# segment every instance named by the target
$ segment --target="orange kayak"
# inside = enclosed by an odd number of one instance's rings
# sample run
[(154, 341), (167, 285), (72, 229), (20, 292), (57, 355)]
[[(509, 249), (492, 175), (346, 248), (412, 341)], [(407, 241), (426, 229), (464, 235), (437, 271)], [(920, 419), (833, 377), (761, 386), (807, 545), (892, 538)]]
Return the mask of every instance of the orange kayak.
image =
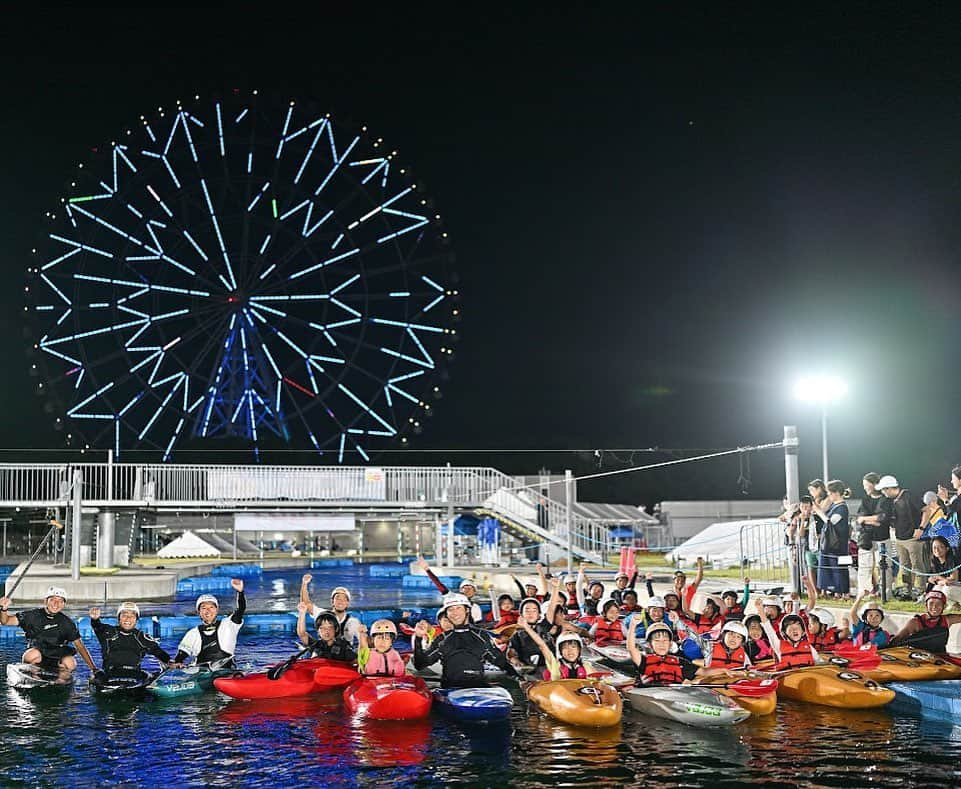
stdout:
[(620, 694), (610, 685), (590, 679), (562, 679), (536, 682), (527, 687), (527, 697), (537, 709), (564, 723), (580, 726), (599, 728), (617, 725), (622, 719), (622, 700)]
[(892, 701), (895, 695), (894, 691), (881, 686), (875, 681), (856, 671), (829, 666), (813, 666), (779, 672), (775, 675), (780, 681), (778, 692), (780, 697), (803, 702), (848, 709), (862, 709), (880, 707)]

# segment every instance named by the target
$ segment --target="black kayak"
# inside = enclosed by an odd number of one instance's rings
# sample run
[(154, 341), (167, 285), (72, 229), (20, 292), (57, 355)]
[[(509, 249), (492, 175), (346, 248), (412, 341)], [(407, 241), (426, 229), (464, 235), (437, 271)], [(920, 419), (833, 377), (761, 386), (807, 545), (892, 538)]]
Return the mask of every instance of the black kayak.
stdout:
[(145, 696), (147, 691), (147, 686), (154, 682), (162, 672), (147, 673), (145, 671), (141, 677), (109, 677), (100, 683), (91, 676), (88, 684), (93, 695), (104, 698), (137, 698)]

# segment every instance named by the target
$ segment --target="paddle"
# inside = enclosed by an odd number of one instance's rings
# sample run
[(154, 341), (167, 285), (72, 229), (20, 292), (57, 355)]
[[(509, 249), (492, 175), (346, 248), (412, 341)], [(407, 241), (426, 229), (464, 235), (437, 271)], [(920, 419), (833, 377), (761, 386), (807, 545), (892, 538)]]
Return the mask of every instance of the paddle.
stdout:
[(890, 645), (893, 647), (899, 646), (914, 647), (931, 651), (930, 647), (943, 647), (946, 640), (944, 631), (940, 629), (933, 630), (924, 630), (909, 635), (903, 638), (896, 644)]
[(733, 682), (725, 683), (699, 683), (693, 686), (698, 687), (735, 690), (739, 695), (749, 697), (763, 697), (775, 692), (779, 686), (779, 682), (775, 679), (745, 679)]
[(9, 592), (3, 595), (8, 598), (12, 598), (14, 593), (26, 575), (27, 572), (51, 536), (59, 529), (63, 529), (63, 524), (51, 519), (52, 526), (46, 535), (41, 540), (36, 550), (31, 557)]
[(277, 680), (283, 676), (293, 665), (296, 661), (313, 650), (317, 645), (319, 641), (312, 641), (301, 651), (293, 655), (282, 663), (272, 666), (267, 670), (266, 675), (269, 680)]

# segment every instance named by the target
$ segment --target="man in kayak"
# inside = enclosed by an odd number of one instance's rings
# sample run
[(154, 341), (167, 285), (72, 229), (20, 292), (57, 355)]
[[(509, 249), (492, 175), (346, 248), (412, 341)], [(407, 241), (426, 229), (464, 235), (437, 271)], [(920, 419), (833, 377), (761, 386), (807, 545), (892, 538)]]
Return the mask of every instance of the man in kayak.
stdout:
[(677, 648), (674, 642), (674, 634), (670, 627), (663, 623), (656, 623), (647, 628), (645, 639), (650, 653), (643, 652), (638, 648), (635, 627), (640, 621), (640, 617), (635, 614), (630, 619), (628, 629), (627, 649), (636, 668), (638, 685), (656, 685), (675, 684), (694, 679), (698, 674), (698, 667), (685, 658), (674, 654)]
[[(331, 590), (330, 599), (331, 608), (329, 610), (334, 616), (338, 624), (338, 636), (345, 638), (355, 649), (359, 642), (359, 634), (360, 620), (352, 616), (348, 611), (351, 600), (351, 593), (346, 587), (338, 586)], [(311, 617), (316, 623), (320, 614), (328, 611), (314, 604), (309, 595), (309, 584), (312, 579), (312, 575), (306, 574), (302, 577), (301, 592), (301, 601), (307, 605), (307, 609)]]
[(243, 617), (246, 607), (246, 600), (244, 592), (244, 580), (231, 578), (231, 587), (236, 591), (236, 601), (235, 610), (226, 618), (219, 618), (219, 600), (212, 594), (203, 594), (198, 597), (195, 607), (201, 621), (199, 625), (187, 631), (180, 642), (174, 662), (179, 668), (187, 657), (194, 657), (197, 665), (217, 663), (224, 668), (235, 667), (234, 656), (238, 636), (243, 624)]
[(937, 653), (942, 653), (946, 651), (950, 626), (961, 622), (961, 615), (957, 614), (944, 615), (943, 611), (947, 603), (947, 596), (941, 590), (931, 590), (924, 595), (925, 612), (912, 617), (891, 640), (891, 646), (910, 645)]
[(297, 633), (302, 643), (306, 646), (312, 647), (311, 656), (314, 657), (347, 662), (352, 662), (357, 659), (357, 653), (349, 642), (339, 635), (339, 624), (335, 615), (330, 611), (323, 612), (316, 618), (315, 622), (318, 638), (311, 643), (306, 629), (305, 620), (307, 609), (307, 605), (301, 601), (298, 605), (298, 612)]
[(392, 647), (397, 635), (397, 627), (391, 620), (381, 619), (372, 623), (370, 630), (370, 639), (373, 643), (373, 650), (369, 644), (366, 627), (361, 624), (360, 647), (357, 654), (358, 666), (360, 673), (366, 676), (404, 676), (406, 672), (406, 666), (398, 651)]
[(43, 607), (24, 611), (17, 614), (7, 613), (11, 600), (5, 596), (0, 599), (0, 625), (9, 625), (22, 628), (27, 639), (28, 647), (22, 657), (22, 662), (39, 666), (43, 669), (66, 676), (76, 669), (75, 653), (79, 653), (92, 672), (97, 670), (74, 621), (62, 612), (66, 602), (66, 593), (63, 588), (51, 586), (46, 593)]
[(441, 610), (450, 621), (453, 628), (431, 642), (427, 643), (428, 624), (424, 619), (417, 623), (413, 639), (414, 651), (413, 659), (415, 668), (420, 671), (439, 660), (442, 666), (441, 687), (448, 688), (485, 686), (484, 663), (488, 662), (505, 671), (510, 676), (518, 680), (519, 675), (504, 655), (495, 645), (490, 634), (468, 623), (470, 602), (463, 594), (452, 593), (445, 596)]
[(163, 666), (172, 665), (172, 660), (169, 654), (162, 649), (158, 641), (136, 627), (140, 614), (138, 604), (131, 602), (122, 602), (117, 609), (118, 626), (106, 624), (101, 619), (101, 610), (98, 606), (90, 609), (89, 614), (93, 630), (101, 646), (102, 658), (102, 670), (94, 673), (94, 681), (101, 685), (114, 678), (145, 679), (150, 675), (140, 667), (145, 656), (149, 654), (156, 658)]

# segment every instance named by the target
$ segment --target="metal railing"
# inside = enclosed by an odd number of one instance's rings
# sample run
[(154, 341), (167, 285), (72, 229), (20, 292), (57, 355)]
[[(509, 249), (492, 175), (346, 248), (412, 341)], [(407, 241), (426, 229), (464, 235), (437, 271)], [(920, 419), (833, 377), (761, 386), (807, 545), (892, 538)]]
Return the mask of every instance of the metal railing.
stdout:
[(754, 580), (783, 584), (787, 588), (791, 583), (791, 573), (790, 546), (786, 543), (784, 533), (784, 524), (774, 519), (767, 519), (743, 523), (739, 531), (739, 554), (743, 574)]
[(203, 508), (236, 504), (277, 504), (283, 502), (377, 502), (418, 503), (433, 507), (464, 508), (501, 505), (504, 514), (557, 545), (566, 545), (568, 538), (581, 556), (602, 558), (609, 549), (609, 527), (571, 512), (569, 535), (567, 504), (540, 495), (530, 486), (519, 485), (516, 479), (491, 467), (388, 467), (140, 464), (106, 463), (22, 464), (0, 463), (0, 506), (43, 507), (64, 506), (70, 498), (74, 471), (82, 472), (81, 498), (86, 506)]

